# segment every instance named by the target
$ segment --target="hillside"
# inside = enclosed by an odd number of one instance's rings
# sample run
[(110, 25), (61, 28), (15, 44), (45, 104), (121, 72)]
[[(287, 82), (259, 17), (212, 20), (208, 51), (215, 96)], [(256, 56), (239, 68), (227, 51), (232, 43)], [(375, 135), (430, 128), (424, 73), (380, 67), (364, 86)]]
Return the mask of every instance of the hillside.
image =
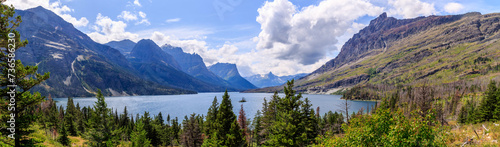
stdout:
[[(369, 25), (356, 34), (344, 44), (339, 55), (309, 75), (296, 82), (297, 88), (300, 92), (329, 94), (342, 88), (346, 88), (361, 84), (408, 85), (413, 85), (425, 81), (432, 81), (431, 85), (439, 85), (463, 81), (487, 81), (491, 78), (499, 75), (500, 68), (498, 64), (500, 53), (499, 31), (500, 27), (500, 14), (488, 14), (484, 15), (474, 12), (461, 15), (433, 16), (410, 19), (396, 19), (383, 14), (371, 21)], [(280, 86), (269, 88), (253, 90), (247, 92), (266, 92), (281, 91)]]

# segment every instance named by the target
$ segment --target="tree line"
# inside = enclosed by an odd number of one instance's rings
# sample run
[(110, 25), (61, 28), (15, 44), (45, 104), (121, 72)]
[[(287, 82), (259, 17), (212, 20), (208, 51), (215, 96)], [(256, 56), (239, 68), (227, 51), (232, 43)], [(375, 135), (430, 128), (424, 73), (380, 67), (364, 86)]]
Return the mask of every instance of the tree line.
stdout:
[(38, 124), (43, 124), (42, 129), (46, 131), (46, 135), (59, 142), (63, 145), (71, 145), (68, 136), (80, 136), (87, 140), (86, 144), (90, 146), (116, 146), (120, 145), (131, 146), (176, 146), (180, 145), (189, 147), (208, 146), (305, 146), (316, 143), (317, 136), (325, 135), (329, 132), (342, 133), (341, 125), (345, 122), (343, 115), (336, 112), (328, 112), (322, 116), (315, 111), (307, 98), (303, 99), (302, 95), (293, 90), (293, 81), (289, 81), (285, 89), (285, 97), (280, 97), (276, 92), (270, 100), (263, 103), (262, 111), (258, 111), (253, 120), (247, 119), (242, 105), (239, 114), (234, 113), (230, 97), (226, 90), (219, 105), (216, 96), (206, 115), (194, 114), (184, 117), (181, 123), (178, 118), (170, 118), (169, 114), (165, 119), (162, 113), (152, 116), (147, 112), (141, 115), (134, 116), (127, 111), (127, 107), (124, 108), (123, 113), (118, 114), (116, 108), (114, 111), (106, 106), (105, 98), (99, 89), (96, 93), (97, 100), (92, 107), (80, 107), (79, 102), (75, 105), (72, 98), (68, 98), (66, 110), (62, 106), (58, 107), (50, 97), (47, 101), (42, 102), (33, 115), (40, 116), (37, 120)]

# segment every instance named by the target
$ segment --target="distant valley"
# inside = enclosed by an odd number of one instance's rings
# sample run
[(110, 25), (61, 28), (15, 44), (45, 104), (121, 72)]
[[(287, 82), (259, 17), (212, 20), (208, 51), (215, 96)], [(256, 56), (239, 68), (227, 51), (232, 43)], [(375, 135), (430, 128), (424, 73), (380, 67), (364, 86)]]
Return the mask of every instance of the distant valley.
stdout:
[(298, 80), (303, 77), (309, 74), (305, 73), (303, 73), (294, 75), (282, 76), (277, 76), (275, 75), (271, 72), (267, 73), (269, 74), (259, 74), (247, 77), (243, 77), (246, 79), (250, 82), (256, 86), (260, 88), (277, 86), (284, 85), (287, 81), (294, 80)]

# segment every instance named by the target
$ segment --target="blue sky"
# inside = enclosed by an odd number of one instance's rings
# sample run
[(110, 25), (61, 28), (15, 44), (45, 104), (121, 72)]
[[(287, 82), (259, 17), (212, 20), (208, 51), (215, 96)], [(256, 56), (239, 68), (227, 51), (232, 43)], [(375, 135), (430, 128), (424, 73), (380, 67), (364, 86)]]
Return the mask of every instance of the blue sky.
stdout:
[(474, 11), (484, 13), (500, 12), (500, 0), (441, 0), (437, 1), (429, 0), (278, 0), (274, 1), (258, 0), (9, 0), (5, 3), (12, 4), (20, 9), (26, 9), (38, 6), (42, 6), (54, 12), (96, 41), (102, 43), (115, 40), (129, 39), (136, 41), (143, 39), (151, 39), (159, 45), (168, 44), (181, 47), (187, 52), (200, 54), (208, 66), (217, 62), (227, 62), (237, 64), (242, 75), (263, 74), (270, 72), (280, 75), (287, 75), (313, 71), (337, 55), (344, 42), (348, 40), (352, 35), (367, 25), (373, 19), (383, 12), (387, 12), (389, 16), (400, 18), (412, 18), (420, 16), (459, 14)]

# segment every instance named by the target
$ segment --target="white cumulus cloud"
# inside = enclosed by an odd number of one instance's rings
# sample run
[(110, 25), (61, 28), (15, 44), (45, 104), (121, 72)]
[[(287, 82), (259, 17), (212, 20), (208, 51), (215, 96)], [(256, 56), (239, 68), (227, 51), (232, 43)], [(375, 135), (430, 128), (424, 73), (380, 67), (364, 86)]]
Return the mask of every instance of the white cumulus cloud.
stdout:
[(140, 22), (139, 20), (137, 23), (134, 24), (139, 25), (139, 24), (150, 25), (151, 24), (146, 17), (147, 16), (146, 13), (145, 13), (141, 11), (138, 12), (140, 17), (142, 18)]
[(404, 18), (412, 18), (417, 17), (422, 15), (425, 16), (436, 14), (438, 12), (436, 12), (434, 4), (423, 2), (419, 0), (388, 0), (388, 4), (394, 7), (394, 8), (389, 11), (389, 15), (394, 15), (401, 16)]
[(444, 10), (449, 13), (457, 13), (461, 11), (465, 8), (462, 4), (453, 2), (449, 3), (448, 3), (444, 6)]
[(297, 7), (287, 0), (278, 0), (271, 2), (266, 2), (262, 7), (258, 9), (259, 15), (256, 20), (261, 24), (261, 31), (258, 37), (257, 49), (262, 50), (266, 50), (277, 59), (286, 60), (305, 65), (310, 65), (315, 63), (324, 58), (328, 52), (337, 50), (335, 45), (338, 41), (337, 38), (345, 34), (346, 30), (351, 27), (353, 23), (357, 18), (368, 15), (371, 16), (377, 16), (383, 12), (383, 8), (375, 6), (364, 0), (324, 0), (317, 5), (313, 5), (297, 10)]
[(122, 21), (114, 21), (108, 17), (103, 15), (99, 13), (96, 18), (96, 20), (94, 28), (96, 31), (88, 34), (88, 36), (92, 38), (95, 41), (99, 43), (106, 43), (110, 41), (117, 41), (127, 39), (133, 40), (137, 40), (138, 38), (138, 34), (136, 34), (129, 32), (125, 31), (127, 24)]
[(142, 6), (139, 1), (140, 0), (134, 0), (133, 4), (140, 7)]
[(136, 14), (134, 14), (128, 11), (122, 11), (120, 15), (118, 15), (118, 18), (121, 18), (126, 21), (136, 20), (138, 19)]
[(59, 1), (53, 2), (52, 3), (48, 0), (9, 0), (5, 2), (4, 3), (4, 4), (9, 5), (13, 5), (16, 9), (25, 10), (31, 8), (38, 7), (36, 6), (41, 6), (47, 9), (52, 11), (56, 14), (58, 15), (66, 21), (72, 24), (76, 27), (82, 27), (86, 26), (89, 22), (86, 17), (82, 17), (78, 19), (67, 13), (74, 12), (74, 10), (70, 8), (66, 5), (62, 5)]

